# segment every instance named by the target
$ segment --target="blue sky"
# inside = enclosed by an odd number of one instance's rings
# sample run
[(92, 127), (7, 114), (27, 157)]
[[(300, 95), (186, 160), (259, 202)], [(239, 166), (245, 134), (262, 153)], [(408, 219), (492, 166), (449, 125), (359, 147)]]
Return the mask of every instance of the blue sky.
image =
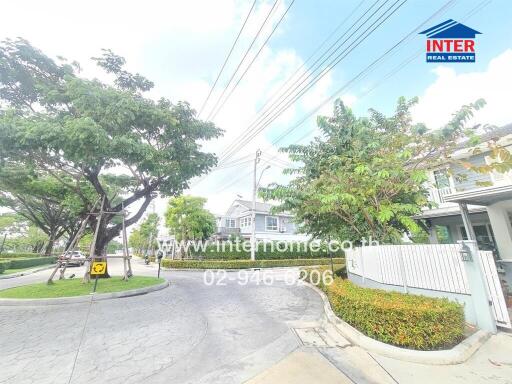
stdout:
[[(109, 79), (90, 63), (89, 58), (98, 54), (101, 48), (109, 48), (126, 57), (129, 70), (140, 72), (155, 82), (156, 86), (149, 96), (155, 97), (165, 96), (173, 101), (187, 100), (198, 110), (210, 88), (253, 0), (123, 1), (51, 1), (20, 0), (3, 4), (3, 14), (14, 15), (0, 24), (0, 38), (22, 36), (52, 56), (60, 55), (82, 62), (84, 76)], [(399, 96), (419, 96), (420, 101), (413, 114), (415, 120), (424, 122), (434, 129), (442, 125), (459, 106), (480, 97), (488, 99), (488, 106), (474, 121), (500, 125), (512, 121), (508, 95), (512, 86), (512, 27), (512, 1), (457, 0), (449, 9), (425, 25), (424, 29), (451, 18), (482, 32), (477, 38), (476, 63), (438, 65), (426, 63), (423, 51), (406, 66), (371, 92), (366, 93), (391, 70), (404, 60), (425, 47), (425, 37), (416, 34), (393, 55), (367, 77), (339, 95), (361, 116), (371, 107), (390, 114)], [(214, 143), (207, 144), (206, 148), (219, 154), (243, 132), (273, 91), (296, 70), (334, 28), (359, 5), (355, 13), (340, 30), (340, 35), (374, 0), (296, 0), (275, 34), (264, 48), (237, 89), (213, 121), (226, 131), (225, 136)], [(276, 121), (237, 152), (232, 159), (248, 157), (258, 148), (265, 148), (263, 164), (270, 164), (271, 168), (262, 179), (263, 184), (287, 181), (281, 172), (286, 158), (281, 155), (275, 158), (277, 148), (269, 143), (312, 110), (324, 99), (445, 4), (447, 1), (409, 0), (388, 20)], [(221, 214), (238, 194), (250, 199), (251, 189), (250, 163), (241, 161), (238, 166), (212, 172), (206, 179), (195, 180), (189, 193), (207, 197), (209, 209)], [(212, 103), (216, 100), (274, 0), (257, 0), (255, 9), (241, 38), (212, 97)], [(252, 57), (291, 0), (279, 0), (270, 21), (248, 57)], [(284, 144), (293, 142), (306, 133), (315, 131), (315, 120), (313, 116), (283, 140)], [(471, 18), (465, 18), (470, 11), (482, 6)], [(329, 114), (332, 103), (320, 111)], [(166, 201), (162, 199), (157, 205), (162, 211)], [(208, 116), (210, 102), (202, 117)], [(378, 6), (387, 0), (379, 0)]]

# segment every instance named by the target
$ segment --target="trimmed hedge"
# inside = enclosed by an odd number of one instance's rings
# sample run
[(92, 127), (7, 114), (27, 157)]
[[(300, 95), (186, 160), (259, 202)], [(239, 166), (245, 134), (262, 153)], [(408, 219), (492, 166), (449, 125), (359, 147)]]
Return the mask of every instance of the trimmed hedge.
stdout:
[[(312, 250), (303, 243), (293, 242), (286, 242), (273, 242), (273, 250), (270, 243), (265, 244), (259, 243), (256, 252), (256, 259), (273, 260), (302, 259), (308, 259), (329, 258), (329, 253), (325, 246), (318, 250)], [(208, 260), (250, 260), (250, 249), (247, 245), (245, 248), (241, 242), (237, 251), (236, 243), (232, 243), (232, 249), (230, 249), (230, 245), (226, 243), (223, 250), (222, 245), (212, 244), (206, 246), (204, 250), (198, 249), (194, 249), (194, 245), (189, 246), (190, 255), (194, 258), (200, 258)], [(334, 257), (343, 257), (344, 253), (341, 250), (332, 255)], [(278, 249), (285, 250), (285, 243), (287, 244), (286, 251), (279, 251)]]
[[(189, 268), (200, 269), (233, 269), (256, 268), (282, 267), (295, 266), (301, 266), (322, 265), (329, 264), (331, 260), (323, 258), (324, 259), (298, 259), (276, 260), (257, 260), (253, 261), (249, 260), (207, 260), (203, 261), (195, 260), (177, 260), (163, 259), (161, 263), (162, 267), (167, 268), (181, 268), (185, 269)], [(345, 260), (341, 258), (334, 259), (335, 264), (344, 264)]]
[(359, 287), (347, 280), (335, 279), (332, 285), (321, 287), (327, 294), (333, 310), (339, 317), (366, 335), (380, 341), (397, 346), (420, 350), (434, 350), (450, 348), (458, 343), (463, 339), (465, 325), (463, 308), (460, 304), (444, 299), (373, 289)]
[(0, 273), (2, 273), (8, 269), (18, 269), (34, 267), (36, 266), (55, 263), (57, 259), (55, 256), (50, 256), (48, 257), (24, 258), (18, 258), (10, 260), (4, 260), (0, 261)]
[(37, 253), (3, 253), (0, 255), (0, 259), (5, 259), (24, 258), (34, 258), (41, 257), (41, 255)]

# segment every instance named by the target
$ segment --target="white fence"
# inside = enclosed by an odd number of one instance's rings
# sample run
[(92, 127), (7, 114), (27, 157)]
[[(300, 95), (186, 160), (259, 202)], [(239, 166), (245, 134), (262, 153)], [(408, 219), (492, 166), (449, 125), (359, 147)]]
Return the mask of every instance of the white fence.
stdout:
[[(471, 294), (466, 273), (461, 256), (459, 244), (414, 244), (412, 245), (385, 245), (357, 248), (346, 252), (347, 269), (350, 273), (361, 276), (362, 280), (369, 279), (385, 285), (402, 286), (405, 292), (410, 288), (415, 288), (469, 295)], [(510, 328), (511, 324), (494, 260), (492, 252), (488, 251), (480, 251), (481, 266), (486, 280), (488, 296), (491, 300), (494, 314), (497, 324), (504, 327)]]
[(349, 272), (381, 283), (390, 285), (403, 286), (405, 290), (410, 287), (465, 294), (470, 293), (467, 279), (459, 252), (460, 246), (456, 244), (416, 245), (385, 245), (370, 247), (357, 248), (347, 252), (347, 268)]

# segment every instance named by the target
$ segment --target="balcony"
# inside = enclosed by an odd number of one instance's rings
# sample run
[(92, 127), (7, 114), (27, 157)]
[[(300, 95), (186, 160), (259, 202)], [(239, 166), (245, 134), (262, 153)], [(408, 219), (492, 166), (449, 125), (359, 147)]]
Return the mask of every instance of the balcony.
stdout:
[(429, 191), (429, 200), (432, 202), (439, 204), (448, 204), (452, 205), (454, 203), (446, 202), (445, 203), (444, 197), (451, 194), (455, 192), (455, 190), (450, 187), (446, 187), (442, 188), (431, 188)]
[(239, 234), (240, 232), (240, 228), (226, 227), (217, 227), (217, 229), (216, 233), (219, 234), (227, 235), (234, 234)]

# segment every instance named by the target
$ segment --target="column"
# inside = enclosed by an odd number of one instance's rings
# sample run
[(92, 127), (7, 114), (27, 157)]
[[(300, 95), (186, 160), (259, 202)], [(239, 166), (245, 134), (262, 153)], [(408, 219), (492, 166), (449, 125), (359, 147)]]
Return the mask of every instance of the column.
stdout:
[(466, 249), (468, 253), (463, 259), (463, 263), (466, 273), (468, 279), (468, 283), (472, 299), (478, 327), (483, 330), (494, 334), (497, 332), (496, 323), (492, 309), (484, 274), (481, 263), (478, 248), (475, 240), (463, 240), (458, 242), (462, 245), (462, 250)]

